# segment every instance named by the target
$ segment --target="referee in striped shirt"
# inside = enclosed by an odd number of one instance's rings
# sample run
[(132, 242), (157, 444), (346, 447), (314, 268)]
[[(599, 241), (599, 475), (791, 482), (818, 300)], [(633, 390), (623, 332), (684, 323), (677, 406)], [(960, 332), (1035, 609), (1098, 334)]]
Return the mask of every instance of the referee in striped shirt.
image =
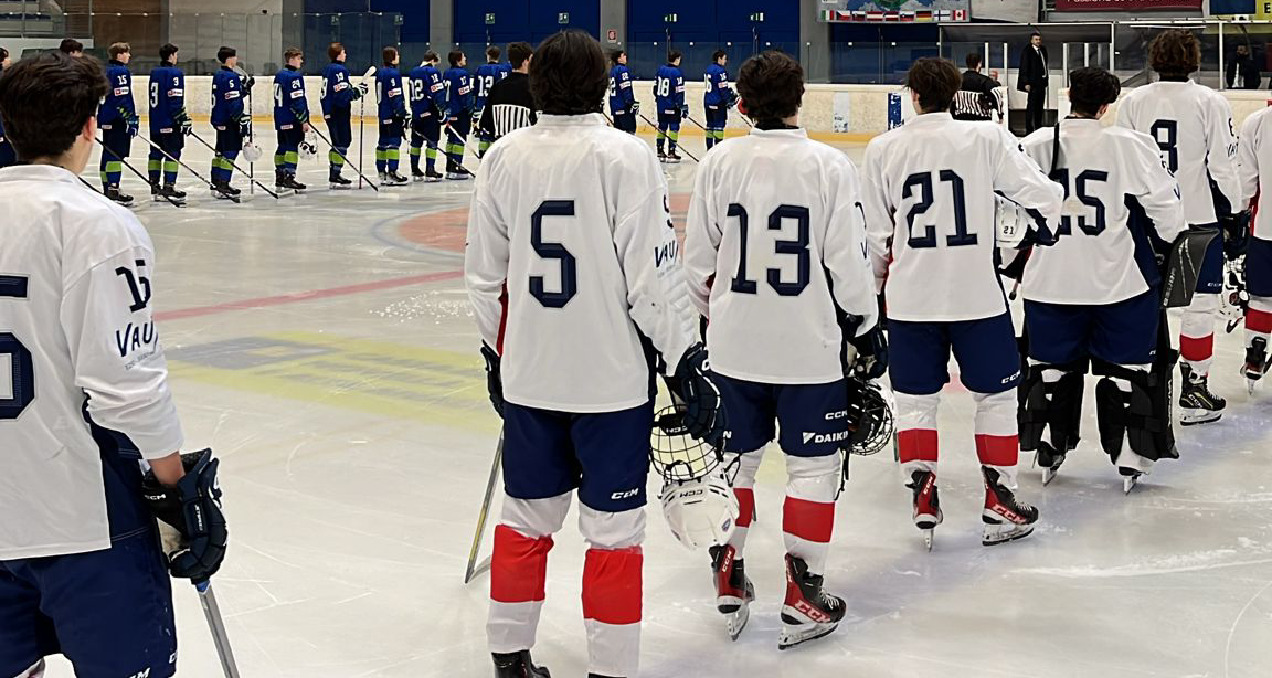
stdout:
[(494, 142), (516, 129), (533, 125), (537, 122), (537, 114), (532, 96), (530, 92), (528, 73), (533, 50), (528, 42), (516, 42), (508, 45), (508, 58), (513, 69), (505, 79), (495, 83), (490, 92), (478, 128)]

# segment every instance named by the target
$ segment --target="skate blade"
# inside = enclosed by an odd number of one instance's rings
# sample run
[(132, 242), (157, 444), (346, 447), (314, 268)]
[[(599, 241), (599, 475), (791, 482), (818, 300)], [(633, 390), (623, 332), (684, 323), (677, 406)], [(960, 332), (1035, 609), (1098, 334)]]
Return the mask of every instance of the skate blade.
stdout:
[(1053, 481), (1057, 474), (1057, 470), (1053, 468), (1044, 468), (1042, 471), (1041, 482), (1043, 486), (1047, 486)]
[(732, 641), (736, 641), (746, 626), (749, 620), (749, 604), (742, 604), (736, 611), (725, 614), (727, 633)]
[(353, 186), (345, 184), (336, 184), (334, 183), (329, 185), (330, 190), (351, 190)]
[(838, 622), (832, 623), (814, 623), (798, 625), (784, 625), (779, 638), (778, 650), (785, 650), (800, 644), (826, 636), (835, 631), (838, 626)]
[(1035, 530), (1035, 525), (1018, 525), (1011, 523), (1004, 524), (985, 524), (982, 546), (992, 546), (1022, 539), (1030, 535)]
[(1180, 425), (1185, 426), (1189, 426), (1214, 422), (1220, 420), (1222, 416), (1222, 411), (1217, 411), (1190, 409), (1181, 409)]
[(924, 543), (927, 551), (932, 551), (934, 542), (934, 528), (927, 528), (921, 530)]
[(1123, 489), (1124, 495), (1129, 495), (1135, 488), (1138, 484), (1139, 476), (1123, 476)]

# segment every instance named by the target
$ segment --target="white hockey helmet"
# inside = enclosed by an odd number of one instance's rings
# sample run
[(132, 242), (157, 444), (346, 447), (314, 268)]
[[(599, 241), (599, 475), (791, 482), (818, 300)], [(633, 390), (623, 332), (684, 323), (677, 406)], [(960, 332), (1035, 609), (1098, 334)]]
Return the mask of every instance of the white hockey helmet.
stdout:
[(662, 488), (661, 499), (664, 516), (674, 536), (688, 549), (695, 550), (726, 543), (733, 532), (740, 513), (739, 504), (725, 476), (723, 467), (718, 467), (704, 477), (686, 481), (670, 481)]

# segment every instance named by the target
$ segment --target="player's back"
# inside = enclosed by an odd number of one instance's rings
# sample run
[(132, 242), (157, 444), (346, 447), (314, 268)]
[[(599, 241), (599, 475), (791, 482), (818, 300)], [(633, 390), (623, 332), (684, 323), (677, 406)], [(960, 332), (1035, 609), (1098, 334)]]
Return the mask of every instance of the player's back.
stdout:
[(303, 74), (298, 70), (292, 70), (288, 68), (280, 71), (275, 77), (274, 89), (275, 109), (275, 119), (276, 125), (294, 125), (300, 121), (297, 111), (307, 112), (308, 109), (303, 80)]
[[(516, 130), (491, 146), (481, 167), (469, 225), (469, 251), (493, 258), (492, 246), (474, 244), (490, 229), (507, 230), (506, 296), (501, 326), (503, 388), (508, 401), (543, 409), (573, 412), (609, 412), (641, 405), (650, 398), (650, 365), (631, 315), (646, 312), (638, 291), (660, 283), (636, 272), (652, 270), (652, 266), (623, 265), (623, 258), (639, 257), (658, 262), (655, 277), (678, 275), (676, 235), (666, 214), (666, 183), (651, 150), (645, 143), (607, 125), (600, 113), (581, 116), (541, 116), (537, 125)], [(485, 258), (467, 263), (471, 287), (484, 270), (499, 263)], [(665, 223), (650, 223), (649, 215), (654, 214)], [(665, 358), (674, 364), (679, 354)], [(688, 311), (684, 315), (687, 336)]]
[(401, 74), (395, 67), (384, 67), (376, 74), (377, 82), (377, 91), (379, 114), (382, 121), (392, 118), (394, 114), (400, 111), (404, 106)]
[(836, 313), (836, 303), (863, 319), (862, 329), (873, 326), (877, 311), (875, 287), (866, 258), (864, 227), (860, 210), (860, 187), (856, 168), (844, 153), (808, 138), (804, 130), (754, 130), (750, 135), (719, 144), (700, 166), (691, 204), (686, 248), (686, 271), (691, 291), (699, 300), (710, 289), (708, 340), (713, 370), (734, 378), (765, 383), (827, 383), (843, 377), (840, 353), (843, 337)]
[(1264, 108), (1249, 116), (1243, 123), (1240, 136), (1239, 171), (1243, 186), (1240, 206), (1244, 207), (1257, 196), (1251, 228), (1253, 237), (1272, 242), (1272, 191), (1261, 191), (1261, 186), (1272, 186), (1272, 108)]
[(1190, 81), (1161, 81), (1136, 88), (1123, 99), (1118, 108), (1117, 124), (1147, 134), (1155, 140), (1162, 161), (1178, 178), (1188, 223), (1197, 225), (1212, 224), (1218, 220), (1211, 181), (1215, 182), (1220, 193), (1228, 196), (1230, 202), (1235, 202), (1235, 140), (1232, 129), (1231, 111), (1227, 101), (1209, 88)]
[(131, 88), (132, 81), (130, 72), (126, 65), (111, 61), (106, 70), (106, 75), (110, 88), (105, 100), (99, 110), (98, 120), (99, 124), (112, 122), (117, 118), (121, 117), (121, 111), (125, 111), (130, 114), (135, 114), (135, 104)]
[(630, 74), (626, 66), (622, 64), (616, 64), (611, 68), (608, 97), (611, 113), (616, 113), (627, 108), (630, 96), (635, 97), (631, 91), (631, 85)]
[(997, 247), (995, 189), (1029, 208), (1040, 209), (1050, 223), (1058, 216), (1062, 190), (1018, 150), (1016, 140), (994, 123), (954, 121), (948, 113), (931, 113), (913, 117), (906, 124), (871, 141), (867, 149), (863, 196), (867, 225), (873, 242), (891, 238), (887, 291), (889, 318), (919, 321), (959, 321), (994, 317), (1007, 311), (1006, 300), (994, 264)]
[(474, 78), (476, 91), (476, 105), (479, 109), (485, 103), (495, 83), (503, 78), (501, 65), (497, 63), (486, 63), (478, 67)]
[(334, 108), (345, 108), (349, 105), (342, 95), (350, 85), (348, 68), (338, 62), (333, 62), (325, 66), (322, 72), (322, 88), (320, 92), (320, 102), (324, 116), (329, 116)]
[(663, 64), (657, 71), (655, 81), (655, 93), (657, 106), (660, 110), (677, 108), (681, 103), (679, 94), (683, 92), (683, 75), (678, 67), (668, 64)]
[(173, 114), (183, 105), (184, 91), (184, 76), (180, 69), (174, 66), (161, 66), (152, 70), (149, 80), (150, 95), (149, 102), (150, 126), (152, 130), (172, 128), (175, 124)]
[(728, 86), (728, 77), (726, 69), (717, 63), (712, 63), (707, 68), (704, 75), (705, 84), (704, 103), (710, 106), (715, 106), (724, 103), (723, 89)]
[(469, 111), (472, 105), (471, 96), (472, 85), (470, 76), (464, 68), (458, 67), (451, 67), (443, 74), (443, 84), (446, 95), (447, 107), (454, 116), (463, 111)]
[[(1122, 127), (1105, 127), (1097, 119), (1074, 119), (1061, 122), (1060, 159), (1054, 179), (1064, 185), (1067, 198), (1055, 234), (1059, 240), (1052, 246), (1036, 248), (1028, 262), (1022, 282), (1025, 299), (1058, 304), (1104, 304), (1125, 300), (1145, 292), (1158, 278), (1150, 236), (1155, 235), (1171, 243), (1186, 226), (1175, 180), (1162, 168), (1151, 137)], [(1055, 130), (1045, 127), (1023, 140), (1022, 149), (1042, 167), (1051, 168)], [(1141, 213), (1155, 225), (1152, 234)]]
[(212, 90), (213, 104), (210, 121), (214, 126), (223, 126), (236, 123), (243, 112), (242, 93), (242, 82), (239, 75), (228, 69), (223, 68), (215, 73), (213, 77)]

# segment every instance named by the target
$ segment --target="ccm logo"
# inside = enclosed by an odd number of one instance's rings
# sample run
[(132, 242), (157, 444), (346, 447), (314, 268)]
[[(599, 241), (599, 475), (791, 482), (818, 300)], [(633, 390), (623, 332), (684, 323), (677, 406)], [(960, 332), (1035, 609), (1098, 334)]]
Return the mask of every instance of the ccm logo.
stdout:
[(833, 421), (847, 418), (849, 412), (845, 411), (840, 411), (838, 412), (831, 412), (826, 414), (824, 418), (827, 421)]
[(640, 491), (639, 488), (633, 488), (631, 489), (611, 494), (611, 500), (620, 500), (634, 497), (638, 495)]

